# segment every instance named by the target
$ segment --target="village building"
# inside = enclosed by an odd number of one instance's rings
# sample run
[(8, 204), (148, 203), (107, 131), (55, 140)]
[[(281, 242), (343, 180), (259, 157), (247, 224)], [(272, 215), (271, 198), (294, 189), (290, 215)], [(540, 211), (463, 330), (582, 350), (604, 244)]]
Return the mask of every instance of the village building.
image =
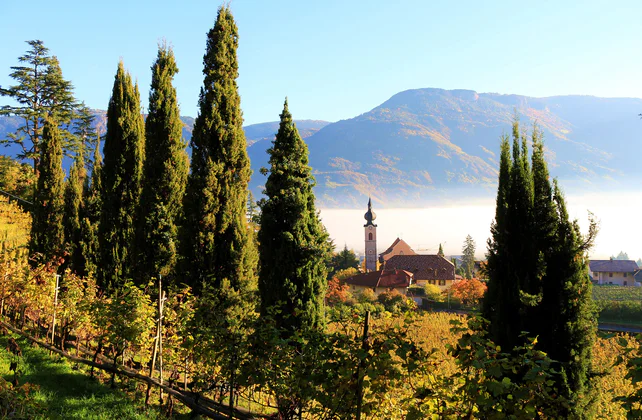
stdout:
[(639, 270), (636, 262), (632, 260), (620, 260), (611, 259), (607, 260), (589, 260), (589, 271), (594, 283), (600, 285), (609, 285), (632, 286), (636, 286), (635, 275)]
[(388, 270), (397, 269), (413, 273), (414, 283), (420, 286), (428, 284), (437, 285), (442, 291), (451, 287), (456, 280), (455, 268), (454, 264), (445, 258), (439, 255), (397, 255), (390, 258), (385, 264), (384, 268)]
[(370, 289), (374, 291), (375, 295), (395, 290), (404, 295), (407, 293), (407, 289), (413, 282), (413, 274), (403, 270), (385, 270), (381, 270), (358, 274), (345, 280), (345, 284), (349, 285), (351, 293), (361, 293), (366, 289)]

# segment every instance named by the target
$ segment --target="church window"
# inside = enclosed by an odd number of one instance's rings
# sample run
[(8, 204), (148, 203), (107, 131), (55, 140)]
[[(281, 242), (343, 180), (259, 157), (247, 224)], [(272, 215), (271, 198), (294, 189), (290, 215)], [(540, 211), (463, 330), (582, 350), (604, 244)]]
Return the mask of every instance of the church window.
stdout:
[(373, 240), (373, 235), (374, 234), (370, 233), (369, 233), (368, 237), (369, 235), (369, 240)]

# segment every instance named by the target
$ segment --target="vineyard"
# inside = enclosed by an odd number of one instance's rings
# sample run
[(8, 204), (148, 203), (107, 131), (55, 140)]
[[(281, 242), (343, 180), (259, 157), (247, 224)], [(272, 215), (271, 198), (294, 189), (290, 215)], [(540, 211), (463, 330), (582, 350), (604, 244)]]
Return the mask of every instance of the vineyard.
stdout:
[(600, 321), (636, 326), (642, 325), (642, 288), (636, 287), (614, 286), (593, 286), (593, 296), (600, 315)]
[[(31, 340), (82, 365), (86, 375), (99, 378), (104, 384), (127, 390), (139, 405), (144, 400), (169, 417), (191, 409), (213, 418), (226, 418), (231, 411), (236, 418), (255, 418), (272, 415), (288, 403), (301, 406), (302, 418), (350, 418), (359, 398), (364, 418), (423, 418), (433, 415), (455, 419), (470, 411), (481, 419), (485, 409), (495, 410), (497, 403), (509, 408), (516, 384), (499, 391), (490, 372), (515, 368), (510, 363), (525, 363), (538, 353), (529, 344), (522, 350), (523, 360), (514, 361), (484, 341), (472, 342), (465, 319), (457, 315), (421, 311), (406, 313), (383, 312), (370, 320), (367, 340), (363, 340), (365, 314), (353, 308), (333, 311), (325, 332), (297, 335), (286, 342), (270, 326), (260, 322), (242, 326), (249, 331), (231, 346), (221, 341), (230, 333), (213, 330), (198, 332), (194, 327), (194, 298), (188, 289), (166, 290), (162, 306), (157, 303), (158, 288), (152, 283), (143, 289), (128, 283), (118, 296), (105, 297), (91, 278), (80, 278), (67, 272), (60, 281), (60, 294), (56, 297), (56, 275), (53, 266), (28, 267), (24, 250), (30, 220), (16, 205), (0, 202), (1, 219), (0, 226), (4, 252), (0, 271), (3, 319), (22, 336), (32, 336)], [(627, 377), (627, 360), (631, 360), (637, 348), (635, 341), (625, 337), (599, 338), (593, 351), (595, 376), (592, 392), (596, 400), (596, 415), (601, 418), (624, 418), (631, 409), (622, 398), (631, 397), (637, 388)], [(23, 407), (33, 403), (33, 414), (47, 408), (24, 396), (29, 386), (19, 374), (26, 361), (17, 354), (10, 357), (16, 364), (14, 372), (2, 372), (5, 378), (16, 378), (16, 386), (6, 385)], [(527, 400), (551, 407), (558, 403), (543, 384), (528, 388), (516, 404), (528, 408)], [(473, 359), (468, 360), (457, 351), (475, 349)], [(537, 364), (538, 375), (549, 375), (546, 365)], [(229, 376), (229, 360), (235, 360), (233, 380)], [(160, 354), (153, 369), (150, 362), (155, 351)], [(159, 308), (163, 317), (162, 327), (157, 323)], [(177, 408), (180, 401), (190, 408)], [(626, 347), (633, 349), (630, 355), (624, 353)], [(480, 394), (488, 398), (483, 401), (476, 399)], [(517, 406), (515, 412), (528, 413)]]
[(599, 301), (642, 301), (642, 287), (612, 286), (614, 285), (594, 285), (593, 290), (593, 294), (594, 300)]

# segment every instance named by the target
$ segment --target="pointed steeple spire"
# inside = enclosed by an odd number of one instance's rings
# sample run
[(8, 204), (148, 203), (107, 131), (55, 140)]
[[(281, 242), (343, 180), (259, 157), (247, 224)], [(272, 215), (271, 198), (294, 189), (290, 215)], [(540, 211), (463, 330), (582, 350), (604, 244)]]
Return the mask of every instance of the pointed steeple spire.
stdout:
[(377, 226), (372, 222), (376, 219), (376, 215), (372, 210), (372, 206), (371, 199), (369, 196), (368, 206), (368, 210), (365, 214), (364, 217), (367, 222), (365, 226)]

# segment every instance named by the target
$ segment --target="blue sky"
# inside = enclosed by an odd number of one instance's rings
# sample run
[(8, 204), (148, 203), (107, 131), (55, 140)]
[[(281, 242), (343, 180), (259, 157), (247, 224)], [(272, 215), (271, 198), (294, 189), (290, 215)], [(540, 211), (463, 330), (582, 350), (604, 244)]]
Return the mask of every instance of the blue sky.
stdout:
[[(371, 109), (401, 90), (426, 87), (474, 89), (479, 92), (513, 93), (534, 96), (581, 94), (612, 97), (642, 97), (642, 1), (548, 1), (526, 2), (504, 1), (338, 1), (234, 0), (231, 5), (240, 33), (240, 90), (246, 124), (277, 120), (286, 94), (295, 118), (335, 121), (353, 117)], [(106, 109), (119, 57), (139, 83), (144, 106), (146, 102), (158, 41), (164, 38), (173, 45), (180, 71), (175, 80), (183, 115), (195, 116), (202, 77), (202, 60), (207, 32), (214, 23), (219, 2), (212, 1), (114, 0), (105, 2), (32, 0), (28, 3), (4, 0), (0, 4), (4, 19), (0, 31), (0, 85), (10, 85), (9, 69), (26, 50), (25, 40), (41, 39), (60, 60), (64, 76), (75, 84), (76, 96), (94, 108)]]

